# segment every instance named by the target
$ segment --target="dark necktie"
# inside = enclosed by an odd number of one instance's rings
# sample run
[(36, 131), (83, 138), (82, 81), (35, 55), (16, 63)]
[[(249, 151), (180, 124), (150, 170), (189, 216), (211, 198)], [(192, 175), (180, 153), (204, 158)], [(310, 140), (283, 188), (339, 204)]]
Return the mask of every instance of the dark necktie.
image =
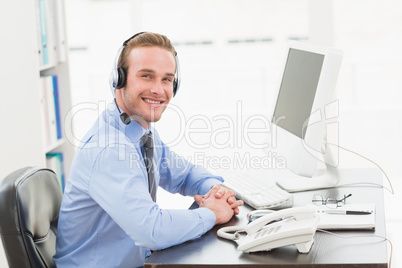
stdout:
[(145, 163), (147, 170), (148, 176), (149, 192), (154, 202), (156, 201), (156, 189), (154, 173), (153, 160), (153, 150), (154, 146), (153, 141), (152, 134), (151, 132), (148, 134), (146, 134), (141, 138), (144, 150), (145, 156)]

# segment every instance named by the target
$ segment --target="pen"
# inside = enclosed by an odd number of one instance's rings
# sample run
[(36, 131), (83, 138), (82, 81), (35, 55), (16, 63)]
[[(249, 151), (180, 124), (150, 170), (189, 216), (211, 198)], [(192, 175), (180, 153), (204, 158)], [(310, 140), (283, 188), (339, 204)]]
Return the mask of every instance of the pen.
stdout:
[(372, 213), (369, 211), (358, 211), (342, 210), (325, 210), (325, 213), (332, 214), (349, 215), (368, 215)]

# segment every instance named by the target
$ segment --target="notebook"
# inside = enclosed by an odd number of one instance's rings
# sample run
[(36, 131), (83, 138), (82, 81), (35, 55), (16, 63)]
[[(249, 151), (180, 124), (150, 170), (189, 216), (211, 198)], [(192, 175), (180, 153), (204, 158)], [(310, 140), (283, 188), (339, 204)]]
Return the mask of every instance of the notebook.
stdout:
[(320, 221), (317, 229), (332, 230), (352, 229), (373, 230), (375, 229), (375, 204), (346, 204), (341, 207), (338, 207), (337, 210), (344, 211), (360, 211), (371, 212), (367, 215), (354, 215), (334, 214), (330, 214), (325, 211), (332, 210), (324, 205), (320, 206), (310, 205), (311, 207), (316, 209), (317, 212), (320, 217)]

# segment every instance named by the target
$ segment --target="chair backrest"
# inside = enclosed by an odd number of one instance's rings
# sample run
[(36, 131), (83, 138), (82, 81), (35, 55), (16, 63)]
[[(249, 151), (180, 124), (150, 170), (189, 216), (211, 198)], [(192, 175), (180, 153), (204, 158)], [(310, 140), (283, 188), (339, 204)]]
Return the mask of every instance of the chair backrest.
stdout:
[(57, 225), (62, 196), (62, 192), (55, 173), (49, 169), (34, 167), (26, 167), (13, 172), (0, 182), (0, 233), (8, 263), (10, 267), (56, 267), (51, 257), (55, 254), (56, 246)]

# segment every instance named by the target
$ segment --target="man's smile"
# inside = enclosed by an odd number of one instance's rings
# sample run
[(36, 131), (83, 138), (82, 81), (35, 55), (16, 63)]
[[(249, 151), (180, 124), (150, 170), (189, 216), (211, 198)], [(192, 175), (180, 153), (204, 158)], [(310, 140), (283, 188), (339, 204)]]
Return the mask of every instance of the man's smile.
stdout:
[(144, 102), (148, 103), (152, 105), (153, 104), (159, 104), (159, 105), (164, 103), (166, 101), (162, 100), (154, 99), (146, 98), (142, 98)]

